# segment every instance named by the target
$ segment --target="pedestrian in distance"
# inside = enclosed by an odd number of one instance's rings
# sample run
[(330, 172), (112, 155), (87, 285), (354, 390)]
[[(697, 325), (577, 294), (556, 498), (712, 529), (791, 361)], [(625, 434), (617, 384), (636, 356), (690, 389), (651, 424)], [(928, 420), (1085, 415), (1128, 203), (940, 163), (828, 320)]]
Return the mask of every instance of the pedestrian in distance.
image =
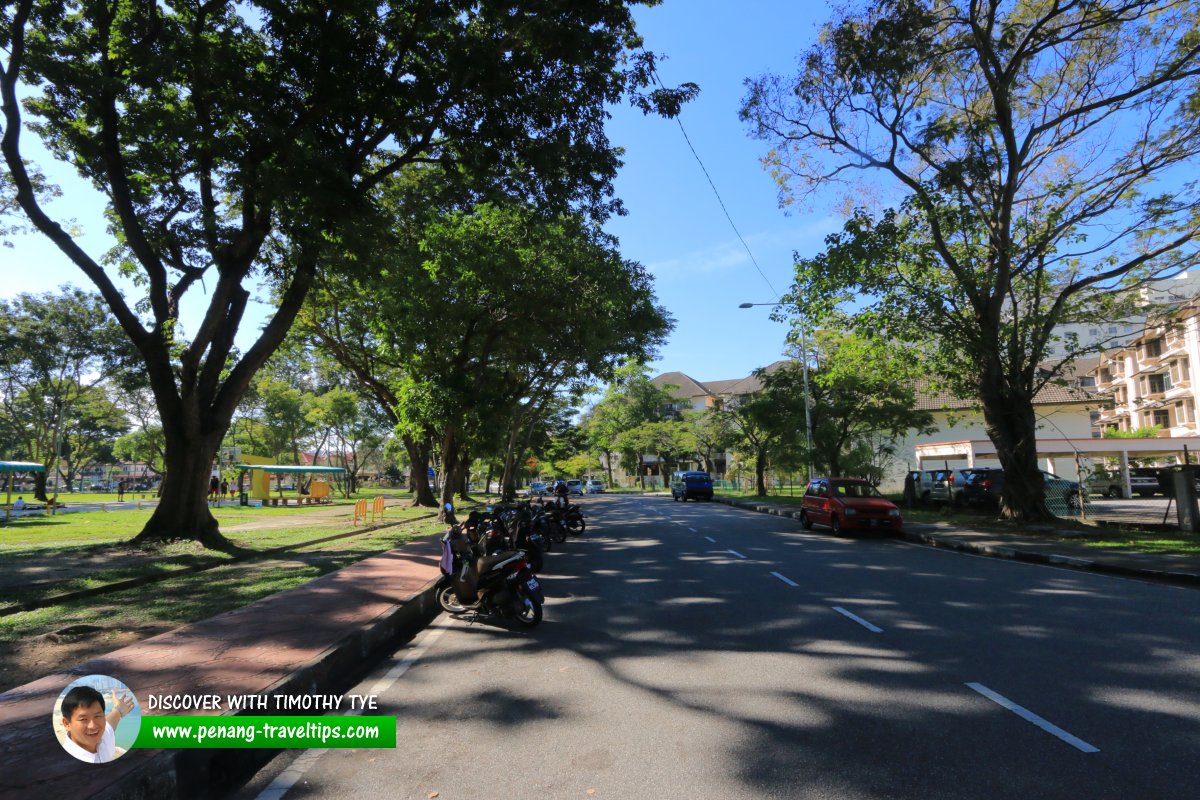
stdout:
[(126, 489), (126, 482), (122, 480), (118, 482), (117, 489), (117, 498), (118, 502), (123, 502)]

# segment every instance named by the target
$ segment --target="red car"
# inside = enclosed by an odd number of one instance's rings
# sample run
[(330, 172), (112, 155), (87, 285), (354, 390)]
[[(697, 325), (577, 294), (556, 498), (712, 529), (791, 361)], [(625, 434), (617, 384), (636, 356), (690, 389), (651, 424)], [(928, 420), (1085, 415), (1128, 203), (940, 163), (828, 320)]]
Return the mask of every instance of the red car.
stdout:
[(850, 478), (818, 478), (809, 482), (802, 500), (801, 523), (804, 529), (811, 529), (814, 524), (828, 525), (836, 536), (844, 529), (866, 529), (877, 528), (897, 530), (902, 527), (903, 521), (899, 508), (880, 494), (877, 489), (865, 480)]

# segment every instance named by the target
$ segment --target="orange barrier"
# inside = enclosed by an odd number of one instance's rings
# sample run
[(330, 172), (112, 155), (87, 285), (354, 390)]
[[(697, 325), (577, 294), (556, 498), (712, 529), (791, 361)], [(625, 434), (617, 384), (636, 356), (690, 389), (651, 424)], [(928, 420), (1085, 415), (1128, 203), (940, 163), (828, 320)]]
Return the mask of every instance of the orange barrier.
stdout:
[(376, 496), (373, 501), (372, 508), (372, 522), (375, 522), (376, 518), (381, 519), (383, 518), (384, 514), (385, 505), (383, 496)]
[(367, 499), (361, 499), (356, 502), (354, 512), (353, 525), (357, 525), (360, 518), (366, 524), (367, 520)]

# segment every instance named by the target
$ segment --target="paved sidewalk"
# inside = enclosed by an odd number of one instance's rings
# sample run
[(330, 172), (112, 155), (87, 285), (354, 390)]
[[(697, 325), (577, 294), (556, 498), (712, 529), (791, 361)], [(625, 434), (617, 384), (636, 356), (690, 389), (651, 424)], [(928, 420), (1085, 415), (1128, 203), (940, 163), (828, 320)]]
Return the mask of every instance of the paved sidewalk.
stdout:
[(180, 628), (0, 694), (0, 746), (4, 767), (0, 772), (0, 800), (60, 797), (141, 798), (203, 796), (265, 762), (273, 753), (259, 750), (132, 750), (110, 764), (92, 765), (77, 761), (62, 751), (52, 731), (52, 709), (64, 686), (81, 676), (98, 673), (120, 679), (144, 702), (148, 694), (342, 694), (370, 667), (372, 657), (419, 631), (438, 611), (429, 588), (440, 575), (438, 539), (431, 537), (359, 562), (245, 607)]
[[(965, 525), (943, 522), (929, 524), (908, 522), (899, 536), (906, 540), (983, 555), (1161, 581), (1200, 588), (1200, 556), (1152, 554), (1128, 550), (1090, 547), (1078, 541), (1079, 535), (1075, 530), (1057, 530), (1052, 527), (1038, 528), (1025, 534), (977, 530)], [(773, 503), (768, 499), (741, 499), (717, 498), (718, 502), (750, 510), (798, 518), (800, 509), (797, 505)]]

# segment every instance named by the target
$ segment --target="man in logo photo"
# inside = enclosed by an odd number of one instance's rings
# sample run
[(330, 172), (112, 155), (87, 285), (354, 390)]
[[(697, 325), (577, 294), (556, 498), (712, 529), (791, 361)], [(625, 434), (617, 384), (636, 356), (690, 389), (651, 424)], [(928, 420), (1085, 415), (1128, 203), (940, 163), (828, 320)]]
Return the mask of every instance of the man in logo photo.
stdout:
[(115, 729), (122, 719), (134, 709), (133, 697), (127, 691), (119, 696), (116, 689), (111, 691), (113, 710), (105, 716), (105, 698), (97, 689), (84, 685), (73, 687), (67, 694), (61, 704), (62, 724), (67, 732), (62, 744), (69, 754), (83, 761), (91, 763), (106, 763), (117, 757), (115, 735)]

